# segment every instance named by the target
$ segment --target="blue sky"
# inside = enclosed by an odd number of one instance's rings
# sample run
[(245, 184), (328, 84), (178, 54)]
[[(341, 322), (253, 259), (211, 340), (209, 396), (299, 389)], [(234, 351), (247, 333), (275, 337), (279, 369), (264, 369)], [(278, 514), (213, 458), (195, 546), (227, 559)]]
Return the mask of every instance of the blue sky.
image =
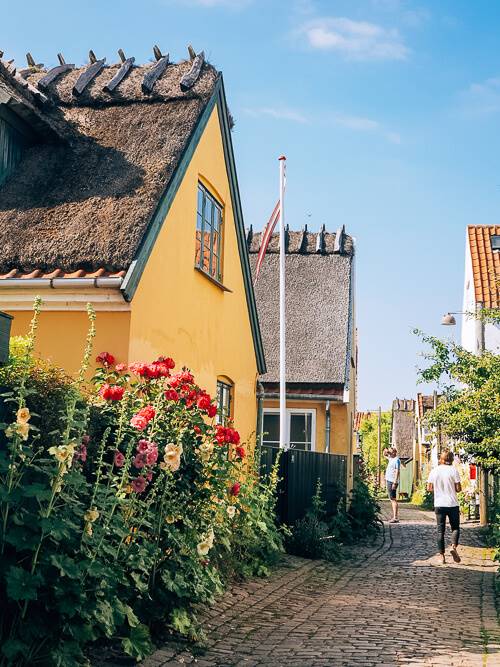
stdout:
[(342, 223), (357, 240), (357, 311), (359, 334), (359, 408), (388, 407), (393, 397), (414, 397), (421, 344), (411, 333), (413, 326), (438, 335), (451, 335), (438, 324), (443, 311), (461, 309), (463, 278), (465, 225), (497, 223), (500, 203), (500, 176), (498, 172), (500, 95), (499, 4), (488, 0), (442, 0), (438, 2), (403, 0), (158, 0), (99, 0), (8, 3), (4, 0), (1, 45), (7, 58), (23, 62), (26, 50), (50, 67), (61, 50), (67, 62), (86, 63), (89, 49), (115, 63), (119, 47), (142, 63), (151, 58), (155, 43), (174, 60), (186, 57), (188, 42), (205, 54), (224, 75), (230, 108), (236, 120), (234, 138), (246, 223), (262, 228), (277, 198), (277, 157), (284, 152), (288, 157), (287, 222), (297, 230), (306, 222), (312, 230), (324, 223), (333, 231)]

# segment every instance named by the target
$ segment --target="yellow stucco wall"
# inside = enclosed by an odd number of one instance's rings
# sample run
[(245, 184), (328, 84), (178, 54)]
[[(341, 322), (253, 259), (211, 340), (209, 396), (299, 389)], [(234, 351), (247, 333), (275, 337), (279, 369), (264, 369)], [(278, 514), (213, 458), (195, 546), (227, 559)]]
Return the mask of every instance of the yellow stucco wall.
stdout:
[[(244, 440), (254, 433), (256, 426), (256, 402), (255, 393), (257, 368), (238, 247), (229, 187), (217, 112), (215, 108), (180, 186), (152, 252), (132, 303), (129, 355), (130, 361), (156, 358), (160, 355), (172, 356), (179, 367), (186, 365), (194, 372), (199, 383), (214, 395), (217, 376), (227, 376), (235, 383), (234, 421)], [(200, 180), (224, 207), (223, 283), (231, 292), (224, 291), (195, 269), (195, 248), (197, 185)]]
[[(38, 327), (35, 351), (42, 358), (72, 374), (79, 369), (85, 345), (89, 324), (86, 312), (76, 311), (50, 311), (44, 312), (42, 308)], [(94, 350), (96, 354), (102, 351), (110, 351), (116, 356), (117, 360), (124, 363), (128, 361), (128, 343), (130, 319), (130, 312), (96, 312), (96, 336), (94, 340)], [(32, 311), (15, 311), (10, 313), (14, 316), (11, 332), (13, 336), (27, 334), (32, 316)], [(0, 309), (1, 307), (1, 292), (0, 294)]]
[[(350, 434), (349, 421), (349, 413), (347, 404), (336, 404), (330, 401), (330, 413), (331, 417), (330, 426), (330, 453), (335, 454), (348, 455), (349, 451)], [(316, 426), (315, 451), (324, 452), (326, 443), (326, 417), (325, 402), (320, 402), (305, 400), (287, 400), (287, 408), (303, 409), (308, 410), (316, 410)], [(279, 401), (275, 400), (264, 400), (264, 408), (279, 408)]]

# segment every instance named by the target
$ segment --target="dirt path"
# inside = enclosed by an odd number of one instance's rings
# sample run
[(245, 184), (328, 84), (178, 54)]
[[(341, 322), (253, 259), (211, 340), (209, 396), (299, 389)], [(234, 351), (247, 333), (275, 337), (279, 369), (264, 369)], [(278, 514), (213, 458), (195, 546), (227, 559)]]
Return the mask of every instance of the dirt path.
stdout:
[[(234, 587), (206, 614), (204, 624), (208, 637), (206, 651), (194, 656), (192, 651), (166, 646), (141, 664), (145, 667), (152, 667), (195, 664), (199, 667), (239, 666), (366, 667), (399, 666), (500, 667), (500, 635), (494, 603), (494, 579), (496, 567), (491, 558), (491, 552), (482, 547), (476, 527), (465, 525), (462, 532), (461, 564), (435, 565), (435, 531), (433, 514), (403, 505), (400, 524), (384, 526), (384, 535), (375, 547), (359, 550), (360, 559), (339, 565), (290, 557), (269, 579), (253, 581)], [(383, 506), (383, 516), (388, 517), (388, 508)]]

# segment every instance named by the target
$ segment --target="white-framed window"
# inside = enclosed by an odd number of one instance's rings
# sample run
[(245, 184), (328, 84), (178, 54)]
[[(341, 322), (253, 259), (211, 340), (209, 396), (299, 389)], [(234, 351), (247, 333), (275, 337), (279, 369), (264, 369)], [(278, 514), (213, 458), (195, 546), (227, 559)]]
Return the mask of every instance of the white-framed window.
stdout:
[(216, 423), (227, 426), (231, 420), (233, 415), (233, 404), (234, 384), (226, 378), (217, 378), (217, 408)]
[[(301, 449), (311, 451), (315, 451), (316, 421), (316, 409), (291, 408), (287, 408), (287, 418), (286, 445), (292, 449)], [(278, 408), (264, 408), (263, 415), (263, 443), (274, 446), (279, 446), (280, 414)]]

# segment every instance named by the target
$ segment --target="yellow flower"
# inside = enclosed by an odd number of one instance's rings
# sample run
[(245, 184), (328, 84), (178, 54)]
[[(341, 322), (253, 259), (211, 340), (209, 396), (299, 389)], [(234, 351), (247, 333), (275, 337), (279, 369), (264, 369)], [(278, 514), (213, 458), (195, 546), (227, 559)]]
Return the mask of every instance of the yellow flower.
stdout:
[(167, 524), (172, 524), (174, 523), (176, 519), (175, 516), (171, 515), (167, 515), (165, 519), (165, 520)]
[(236, 512), (236, 507), (233, 505), (229, 506), (228, 506), (226, 510), (228, 515), (231, 519), (235, 516)]
[(5, 434), (7, 438), (12, 438), (16, 432), (17, 430), (14, 425), (9, 425), (5, 430)]
[(87, 523), (84, 529), (86, 534), (90, 537), (92, 536), (93, 532), (92, 526), (91, 523)]
[(67, 445), (54, 446), (49, 448), (48, 452), (53, 456), (61, 463), (65, 463), (68, 467), (71, 463), (75, 452), (75, 443), (71, 443)]
[(213, 528), (210, 528), (209, 532), (203, 540), (198, 543), (197, 548), (197, 553), (201, 556), (207, 555), (210, 550), (213, 546), (214, 538), (214, 533)]
[(210, 457), (212, 453), (214, 448), (214, 444), (212, 442), (206, 441), (199, 445), (198, 451), (200, 456), (200, 457), (203, 461), (207, 461)]
[(30, 426), (27, 422), (17, 423), (17, 431), (21, 438), (25, 441), (28, 439)]
[(17, 412), (17, 423), (19, 424), (23, 424), (27, 423), (30, 419), (31, 415), (29, 409), (26, 407), (22, 407), (24, 408), (20, 408)]
[(182, 452), (182, 445), (175, 445), (174, 443), (170, 443), (166, 445), (164, 455), (164, 464), (163, 469), (168, 468), (174, 472), (178, 470), (180, 466), (180, 459)]
[(54, 493), (60, 493), (62, 489), (62, 481), (57, 477), (53, 484), (53, 489)]
[(89, 510), (84, 514), (84, 518), (87, 522), (91, 523), (95, 522), (98, 518), (99, 517), (99, 513), (95, 508)]

